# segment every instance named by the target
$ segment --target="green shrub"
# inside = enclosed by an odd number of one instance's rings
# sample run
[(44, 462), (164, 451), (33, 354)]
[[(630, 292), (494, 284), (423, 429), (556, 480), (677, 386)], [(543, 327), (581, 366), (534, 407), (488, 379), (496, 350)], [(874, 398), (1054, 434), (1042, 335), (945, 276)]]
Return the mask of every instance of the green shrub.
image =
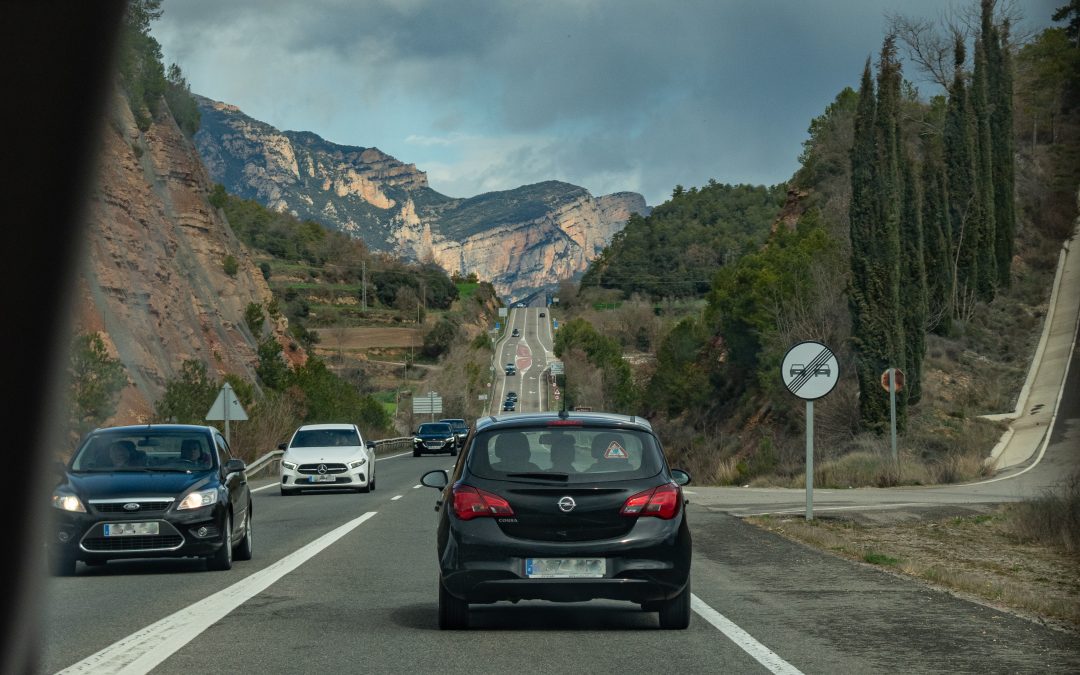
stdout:
[(262, 305), (259, 303), (250, 302), (247, 306), (244, 314), (245, 322), (253, 334), (257, 335), (261, 335), (265, 318)]
[(78, 334), (72, 341), (69, 360), (70, 390), (70, 428), (79, 435), (86, 433), (102, 423), (115, 412), (120, 392), (127, 383), (127, 377), (121, 363), (108, 355), (103, 340), (97, 334)]
[(231, 253), (225, 257), (223, 264), (223, 271), (230, 277), (235, 277), (239, 270), (239, 264), (236, 258)]

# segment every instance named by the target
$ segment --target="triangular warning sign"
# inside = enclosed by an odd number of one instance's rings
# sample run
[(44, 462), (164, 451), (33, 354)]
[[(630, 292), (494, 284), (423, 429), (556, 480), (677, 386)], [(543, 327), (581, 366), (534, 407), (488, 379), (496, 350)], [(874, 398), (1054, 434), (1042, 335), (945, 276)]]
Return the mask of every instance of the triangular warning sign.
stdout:
[(605, 451), (604, 456), (607, 459), (628, 459), (628, 454), (624, 448), (616, 441), (612, 441)]

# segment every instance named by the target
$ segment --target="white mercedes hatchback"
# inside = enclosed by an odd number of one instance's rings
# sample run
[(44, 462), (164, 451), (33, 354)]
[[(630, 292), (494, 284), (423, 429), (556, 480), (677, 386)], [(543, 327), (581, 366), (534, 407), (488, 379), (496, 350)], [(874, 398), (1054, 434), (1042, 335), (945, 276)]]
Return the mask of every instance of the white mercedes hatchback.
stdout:
[(301, 426), (294, 433), (289, 443), (282, 443), (278, 448), (285, 451), (280, 463), (280, 488), (282, 496), (293, 495), (304, 489), (347, 489), (359, 492), (368, 492), (375, 489), (375, 454), (373, 441), (365, 442), (358, 428), (352, 424), (318, 424)]

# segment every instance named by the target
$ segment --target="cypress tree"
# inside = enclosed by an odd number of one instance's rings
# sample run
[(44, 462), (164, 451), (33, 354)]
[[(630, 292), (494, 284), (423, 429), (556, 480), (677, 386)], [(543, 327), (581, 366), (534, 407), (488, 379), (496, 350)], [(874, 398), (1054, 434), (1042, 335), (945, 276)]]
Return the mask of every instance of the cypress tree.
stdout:
[(913, 160), (902, 151), (901, 158), (903, 185), (903, 203), (900, 227), (902, 287), (901, 312), (904, 343), (904, 356), (906, 381), (904, 401), (905, 405), (917, 403), (921, 398), (921, 385), (922, 365), (926, 350), (925, 330), (927, 325), (928, 303), (927, 276), (924, 266), (924, 237), (918, 181)]
[(947, 335), (951, 329), (952, 308), (951, 303), (951, 284), (953, 273), (953, 260), (950, 254), (951, 246), (948, 237), (949, 228), (947, 219), (945, 178), (942, 157), (941, 141), (939, 136), (929, 135), (923, 138), (922, 202), (921, 206), (924, 248), (923, 255), (927, 286), (927, 305), (930, 318), (929, 327), (938, 334)]
[(978, 298), (989, 303), (994, 297), (997, 283), (993, 172), (988, 85), (987, 62), (983, 39), (975, 41), (975, 62), (973, 82), (973, 110), (975, 118), (976, 148), (975, 199), (978, 204), (977, 237), (977, 252), (978, 262), (976, 281)]
[(995, 221), (995, 252), (998, 288), (1008, 288), (1011, 284), (1011, 268), (1015, 231), (1015, 214), (1014, 193), (1015, 171), (1012, 98), (1013, 94), (1012, 64), (1008, 41), (1009, 24), (1007, 20), (1001, 31), (991, 25), (988, 35), (987, 48), (990, 82), (992, 156)]
[(887, 401), (880, 394), (881, 390), (878, 379), (888, 354), (877, 332), (873, 315), (876, 305), (872, 284), (873, 258), (878, 219), (875, 177), (876, 150), (874, 121), (876, 103), (869, 58), (867, 60), (861, 81), (854, 125), (854, 138), (851, 153), (851, 173), (852, 189), (849, 213), (851, 248), (851, 278), (848, 296), (852, 323), (852, 342), (860, 391), (860, 415), (863, 425), (880, 433), (888, 427)]
[(976, 287), (978, 239), (974, 222), (978, 220), (978, 202), (974, 198), (975, 191), (973, 133), (968, 98), (963, 69), (965, 50), (963, 39), (957, 36), (954, 47), (954, 77), (949, 92), (943, 136), (943, 143), (947, 193), (947, 218), (950, 226), (951, 256), (954, 262), (951, 289), (951, 305), (956, 317), (968, 303), (970, 295)]

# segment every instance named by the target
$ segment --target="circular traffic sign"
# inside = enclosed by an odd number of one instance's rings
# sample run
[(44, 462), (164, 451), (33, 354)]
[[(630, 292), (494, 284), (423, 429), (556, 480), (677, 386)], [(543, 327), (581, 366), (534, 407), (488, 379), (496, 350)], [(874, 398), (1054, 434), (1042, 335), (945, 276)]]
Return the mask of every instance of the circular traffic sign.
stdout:
[(890, 371), (894, 371), (894, 377), (895, 391), (898, 392), (903, 389), (905, 382), (905, 376), (902, 370), (895, 368), (890, 368), (882, 372), (880, 381), (882, 386), (885, 391), (890, 391), (889, 380)]
[(794, 345), (789, 349), (782, 362), (781, 374), (784, 385), (792, 393), (805, 400), (816, 400), (830, 393), (837, 383), (839, 376), (838, 360), (832, 350), (823, 344), (815, 341), (804, 341)]

